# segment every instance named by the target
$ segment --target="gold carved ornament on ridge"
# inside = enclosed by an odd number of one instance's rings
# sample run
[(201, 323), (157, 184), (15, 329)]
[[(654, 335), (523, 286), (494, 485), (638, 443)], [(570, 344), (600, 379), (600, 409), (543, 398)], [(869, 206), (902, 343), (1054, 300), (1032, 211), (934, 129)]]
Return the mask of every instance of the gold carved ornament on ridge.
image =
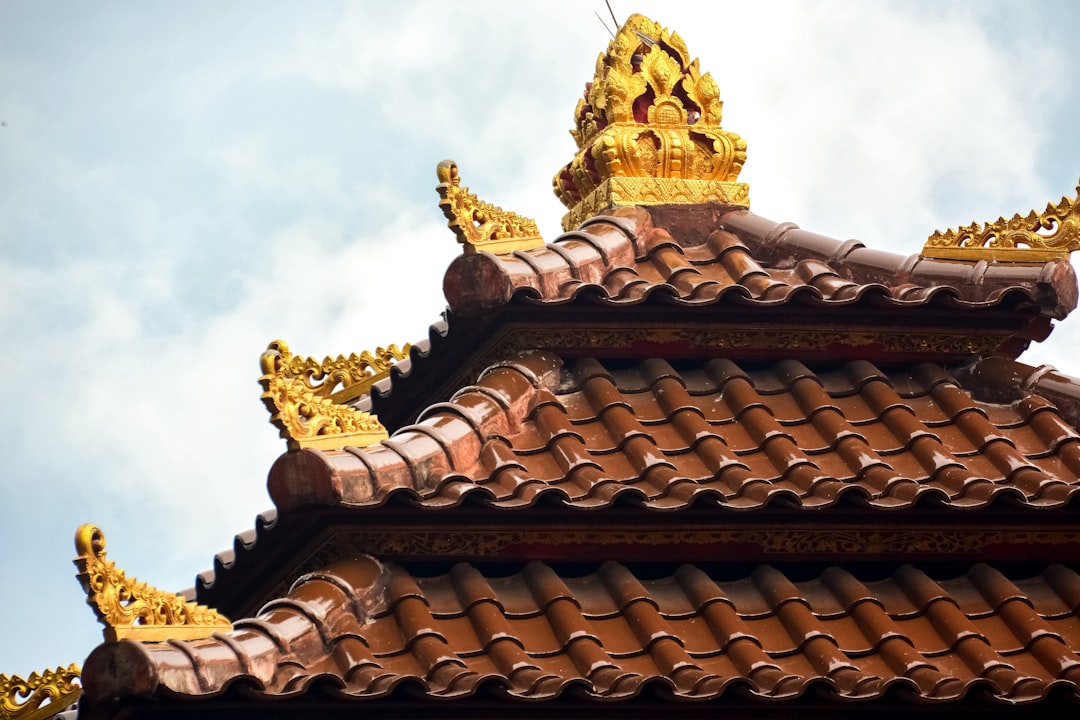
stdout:
[(87, 524), (79, 527), (75, 536), (75, 544), (78, 555), (74, 562), (79, 571), (77, 576), (87, 595), (87, 601), (104, 627), (105, 641), (112, 642), (126, 638), (150, 642), (172, 639), (187, 640), (209, 637), (214, 633), (228, 631), (233, 627), (228, 619), (213, 609), (188, 601), (181, 595), (160, 590), (136, 579), (127, 577), (124, 571), (106, 558), (104, 536), (100, 528)]
[(595, 75), (575, 111), (575, 128), (570, 131), (579, 149), (573, 160), (556, 174), (553, 181), (555, 194), (571, 210), (563, 219), (564, 230), (570, 230), (585, 219), (611, 206), (677, 203), (723, 203), (749, 207), (749, 187), (736, 181), (747, 156), (746, 143), (739, 135), (721, 129), (722, 104), (717, 84), (709, 73), (701, 74), (697, 58), (691, 61), (683, 38), (642, 15), (632, 15), (621, 27), (597, 61)]
[(1076, 199), (1063, 198), (1057, 205), (1049, 204), (1041, 215), (1033, 210), (1025, 216), (1018, 214), (1007, 220), (1003, 217), (984, 225), (976, 223), (943, 232), (935, 231), (929, 238), (921, 253), (926, 258), (973, 261), (990, 260), (1001, 262), (1043, 262), (1068, 257), (1071, 252), (1080, 249), (1080, 185), (1078, 183)]
[(306, 447), (330, 450), (350, 445), (360, 447), (372, 444), (388, 437), (386, 430), (374, 415), (347, 404), (369, 393), (373, 384), (389, 375), (393, 364), (408, 357), (412, 345), (380, 347), (373, 353), (367, 352), (334, 358), (326, 357), (321, 362), (313, 358), (293, 355), (284, 341), (277, 340), (270, 343), (260, 360), (263, 375), (258, 379), (264, 391), (260, 396), (271, 415), (270, 421), (287, 441), (289, 449)]
[(437, 165), (439, 204), (448, 220), (448, 224), (464, 247), (465, 254), (488, 252), (495, 254), (506, 254), (519, 250), (526, 250), (542, 246), (544, 242), (535, 221), (478, 199), (476, 195), (460, 184), (460, 178), (457, 164), (451, 160), (444, 160)]
[(47, 670), (41, 673), (33, 672), (25, 680), (19, 676), (9, 676), (0, 673), (0, 720), (44, 720), (52, 717), (73, 705), (81, 695), (82, 688), (78, 683), (81, 673), (78, 665), (72, 664), (65, 668), (59, 667), (55, 670)]

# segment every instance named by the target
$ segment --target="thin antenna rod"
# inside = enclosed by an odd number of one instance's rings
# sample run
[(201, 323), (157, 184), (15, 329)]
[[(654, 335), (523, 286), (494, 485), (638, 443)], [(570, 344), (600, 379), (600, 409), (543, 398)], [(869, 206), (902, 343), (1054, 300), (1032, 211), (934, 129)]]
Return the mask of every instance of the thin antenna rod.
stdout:
[(605, 3), (608, 9), (612, 19), (616, 28), (620, 27), (620, 24), (616, 18), (609, 0), (605, 0)]
[(598, 19), (604, 27), (609, 33), (614, 40), (615, 35), (608, 27), (603, 19), (599, 14), (599, 13), (594, 11), (594, 13)]

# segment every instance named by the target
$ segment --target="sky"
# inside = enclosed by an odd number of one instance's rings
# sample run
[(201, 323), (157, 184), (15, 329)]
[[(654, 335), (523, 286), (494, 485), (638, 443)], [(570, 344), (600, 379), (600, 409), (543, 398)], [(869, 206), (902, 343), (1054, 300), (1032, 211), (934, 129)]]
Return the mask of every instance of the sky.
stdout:
[[(594, 13), (608, 17), (603, 2), (229, 2), (139, 3), (0, 0), (0, 340), (8, 410), (0, 414), (0, 540), (6, 566), (0, 580), (0, 673), (17, 675), (82, 661), (102, 635), (75, 577), (73, 535), (80, 523), (93, 522), (105, 531), (109, 558), (140, 579), (170, 590), (186, 589), (269, 506), (265, 474), (284, 446), (259, 399), (259, 356), (271, 339), (284, 338), (295, 353), (322, 357), (422, 339), (443, 308), (441, 274), (460, 250), (437, 205), (435, 165), (445, 157), (457, 160), (464, 183), (484, 199), (536, 219), (547, 240), (556, 238), (563, 209), (551, 192), (551, 177), (573, 156), (572, 110), (610, 37)], [(1069, 2), (879, 2), (832, 0), (684, 3), (611, 0), (618, 18), (640, 11), (679, 33), (722, 89), (724, 126), (747, 139), (749, 156), (741, 179), (749, 183), (755, 213), (904, 255), (918, 253), (931, 231), (1029, 210), (1074, 194), (1080, 172), (1080, 44), (1080, 4)], [(1080, 341), (1080, 320), (1072, 318), (1021, 359), (1080, 375), (1071, 353)]]

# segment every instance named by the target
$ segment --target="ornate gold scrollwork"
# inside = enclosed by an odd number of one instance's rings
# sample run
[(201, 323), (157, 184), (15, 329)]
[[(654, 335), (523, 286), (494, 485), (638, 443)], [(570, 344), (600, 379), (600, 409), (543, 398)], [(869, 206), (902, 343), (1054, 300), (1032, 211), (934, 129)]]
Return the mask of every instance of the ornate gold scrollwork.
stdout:
[(261, 356), (262, 375), (259, 380), (264, 390), (261, 397), (271, 415), (270, 422), (279, 428), (281, 436), (287, 440), (289, 448), (310, 447), (322, 449), (338, 449), (347, 445), (365, 446), (386, 438), (388, 433), (375, 416), (346, 404), (368, 393), (374, 383), (389, 376), (391, 365), (407, 357), (412, 345), (380, 347), (373, 353), (366, 351), (359, 355), (327, 357), (321, 362), (309, 357), (294, 356), (285, 341), (275, 340)]
[(708, 73), (701, 74), (697, 58), (691, 61), (683, 38), (642, 15), (632, 15), (608, 45), (607, 52), (598, 59), (594, 78), (575, 111), (576, 128), (571, 131), (580, 151), (554, 178), (554, 192), (570, 210), (562, 222), (567, 231), (586, 218), (610, 206), (713, 202), (749, 206), (748, 185), (736, 182), (747, 155), (745, 142), (739, 135), (721, 129), (722, 104), (716, 82)]
[(104, 639), (111, 642), (126, 638), (144, 641), (160, 641), (170, 639), (188, 640), (209, 637), (215, 632), (230, 630), (232, 626), (228, 619), (213, 609), (188, 601), (181, 595), (163, 591), (132, 578), (127, 578), (124, 571), (106, 559), (104, 535), (98, 527), (88, 524), (79, 527), (75, 536), (75, 544), (78, 555), (74, 562), (79, 571), (77, 576), (87, 595), (87, 601), (104, 627)]
[(506, 254), (518, 250), (525, 250), (545, 245), (535, 221), (480, 200), (465, 187), (461, 186), (457, 164), (451, 160), (444, 160), (437, 165), (437, 176), (440, 182), (436, 189), (440, 197), (439, 205), (448, 220), (448, 224), (464, 247), (464, 253), (470, 254), (483, 251), (498, 254)]
[(1075, 200), (1063, 197), (1057, 205), (1049, 204), (1041, 215), (1033, 210), (1025, 216), (1018, 214), (1007, 220), (1002, 218), (984, 225), (977, 222), (944, 232), (936, 231), (931, 235), (922, 251), (922, 257), (971, 261), (992, 260), (1003, 262), (1042, 262), (1065, 257), (1080, 248), (1080, 183)]
[(41, 673), (33, 672), (25, 679), (18, 676), (9, 676), (0, 673), (0, 720), (44, 720), (61, 712), (76, 702), (80, 696), (82, 688), (77, 682), (81, 674), (78, 665), (72, 664), (65, 668), (59, 667), (55, 670), (47, 670)]

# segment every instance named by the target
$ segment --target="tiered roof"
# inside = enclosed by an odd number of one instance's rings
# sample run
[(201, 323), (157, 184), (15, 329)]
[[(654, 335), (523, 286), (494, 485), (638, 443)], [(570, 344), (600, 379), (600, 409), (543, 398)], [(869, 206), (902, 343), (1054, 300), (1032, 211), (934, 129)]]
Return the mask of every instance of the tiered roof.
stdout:
[[(267, 486), (276, 506), (198, 581), (197, 600), (233, 618), (232, 629), (194, 640), (105, 643), (86, 660), (81, 717), (153, 717), (160, 713), (334, 714), (584, 716), (665, 713), (712, 716), (721, 710), (832, 715), (845, 712), (909, 712), (912, 706), (995, 710), (1029, 702), (1056, 709), (1080, 701), (1080, 587), (1076, 496), (1080, 495), (1080, 381), (1015, 359), (1077, 305), (1077, 283), (1066, 255), (958, 257), (932, 250), (906, 258), (764, 220), (747, 210), (747, 187), (736, 181), (747, 145), (720, 127), (718, 94), (674, 33), (634, 15), (614, 39), (575, 115), (579, 155), (555, 177), (572, 229), (549, 244), (539, 243), (533, 225), (469, 195), (451, 162), (439, 166), (441, 203), (466, 250), (445, 274), (448, 312), (369, 395), (312, 386), (328, 369), (301, 363), (293, 421), (318, 430), (296, 438), (271, 469)], [(384, 441), (363, 440), (332, 418), (359, 418), (390, 433)], [(281, 343), (264, 360), (264, 387), (292, 360)], [(290, 399), (283, 383), (264, 396), (273, 411)]]

